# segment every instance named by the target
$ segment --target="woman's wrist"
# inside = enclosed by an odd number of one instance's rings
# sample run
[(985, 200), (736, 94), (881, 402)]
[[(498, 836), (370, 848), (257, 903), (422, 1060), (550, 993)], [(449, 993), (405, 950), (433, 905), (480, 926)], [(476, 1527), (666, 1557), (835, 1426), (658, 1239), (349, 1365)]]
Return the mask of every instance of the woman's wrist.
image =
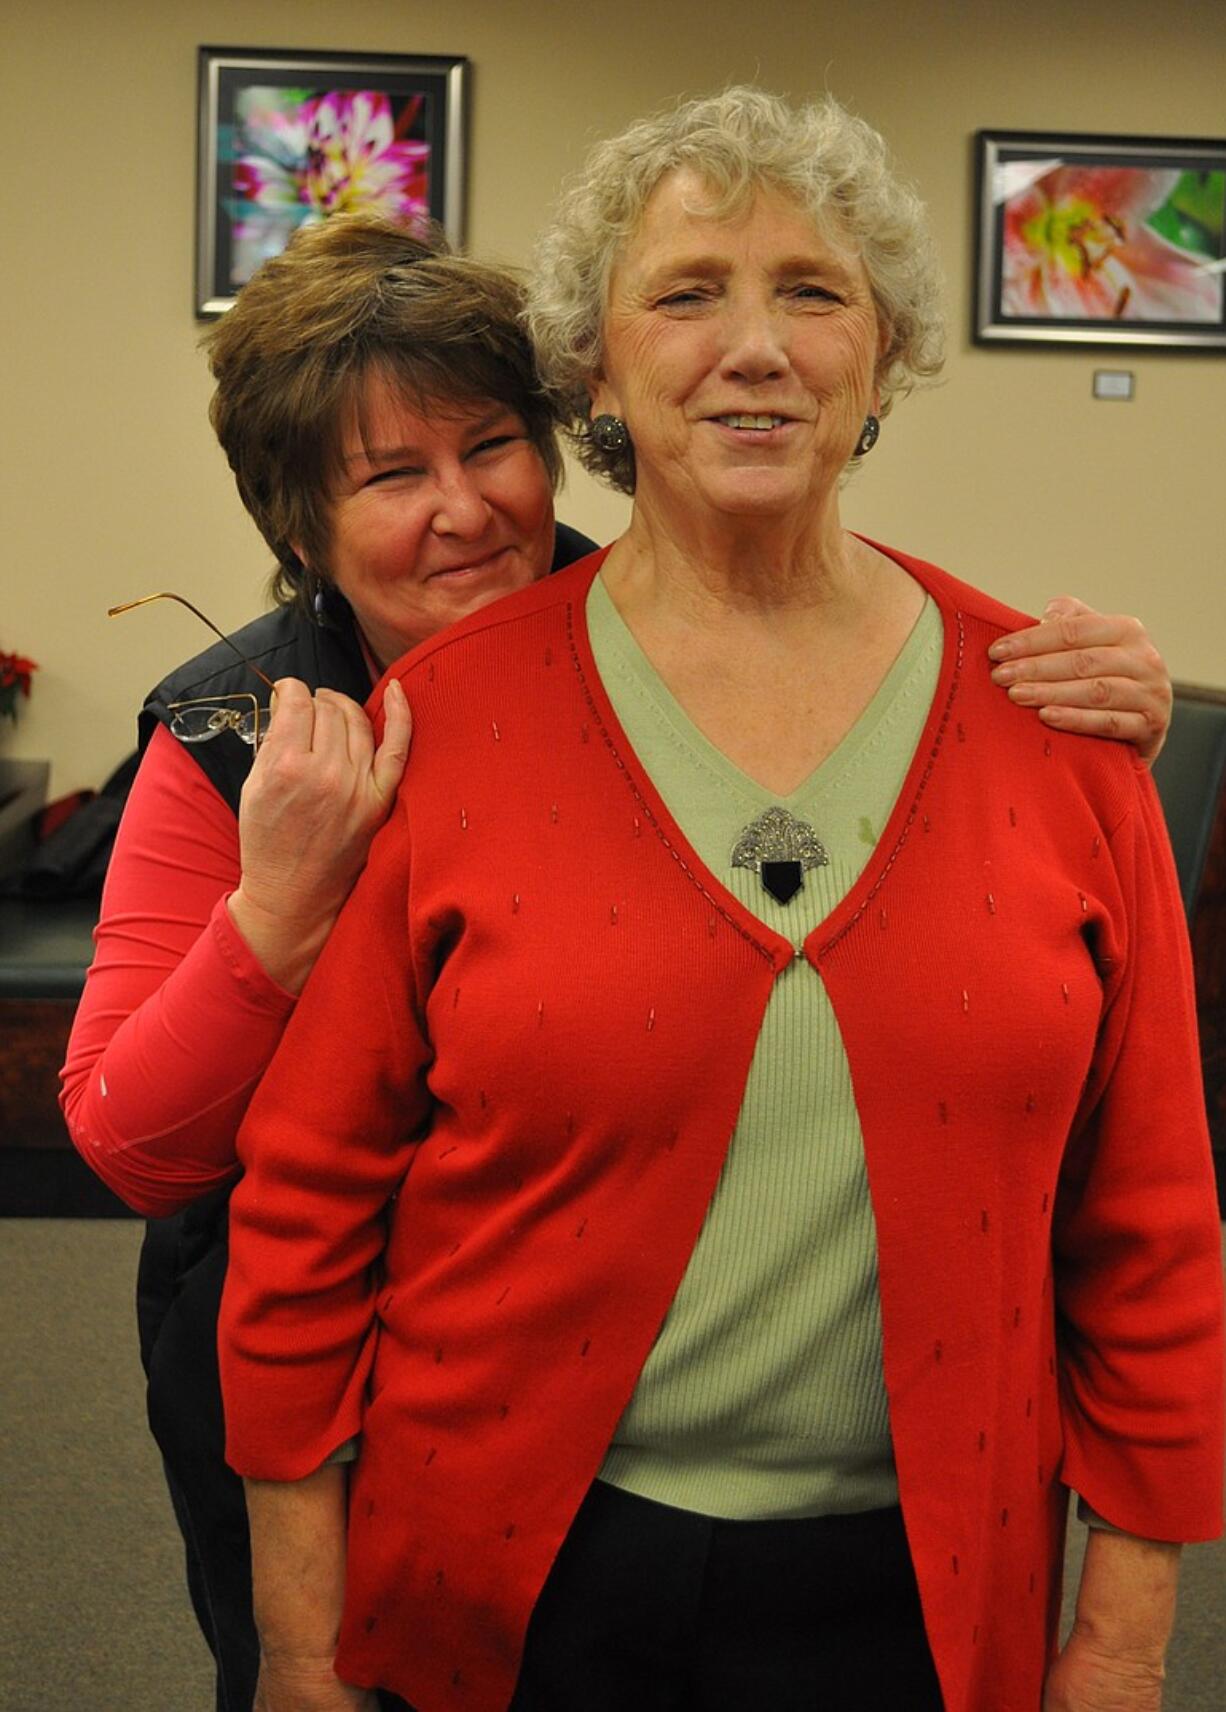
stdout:
[(271, 980), (290, 993), (299, 995), (335, 923), (336, 911), (302, 916), (275, 912), (255, 901), (245, 892), (240, 881), (239, 888), (227, 897), (227, 910), (234, 925), (244, 942)]
[(1161, 1667), (1173, 1626), (1181, 1546), (1122, 1533), (1094, 1529), (1088, 1536), (1076, 1609), (1075, 1630), (1102, 1653), (1146, 1665)]
[(337, 1642), (344, 1599), (346, 1518), (348, 1474), (346, 1465), (329, 1463), (304, 1480), (289, 1482), (248, 1480), (244, 1482), (251, 1538), (254, 1612), (263, 1655), (285, 1668), (310, 1669), (331, 1662)]

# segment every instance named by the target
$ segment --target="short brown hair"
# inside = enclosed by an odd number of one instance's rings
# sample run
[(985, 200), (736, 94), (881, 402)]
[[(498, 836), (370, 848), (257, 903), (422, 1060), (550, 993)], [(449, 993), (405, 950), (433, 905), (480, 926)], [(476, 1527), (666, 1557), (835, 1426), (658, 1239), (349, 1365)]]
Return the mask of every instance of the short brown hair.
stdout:
[(309, 603), (304, 557), (314, 573), (327, 576), (331, 487), (339, 467), (343, 431), (370, 378), (381, 377), (420, 413), (492, 399), (520, 415), (556, 489), (561, 473), (556, 407), (540, 388), (531, 345), (521, 323), (522, 291), (507, 272), (450, 254), (440, 234), (424, 241), (378, 214), (356, 213), (300, 228), (284, 252), (266, 261), (242, 289), (234, 307), (203, 337), (216, 385), (209, 416), (235, 476), (241, 499), (278, 560), (270, 588), (278, 604)]

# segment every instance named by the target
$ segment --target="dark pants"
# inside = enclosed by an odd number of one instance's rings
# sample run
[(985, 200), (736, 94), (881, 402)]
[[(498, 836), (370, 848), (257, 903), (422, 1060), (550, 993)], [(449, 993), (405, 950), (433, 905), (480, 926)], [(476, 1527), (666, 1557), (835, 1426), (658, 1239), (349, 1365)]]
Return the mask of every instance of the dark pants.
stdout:
[[(725, 1522), (671, 1509), (597, 1483), (584, 1502), (541, 1594), (529, 1626), (523, 1668), (510, 1712), (772, 1712), (940, 1712), (942, 1701), (925, 1634), (899, 1510), (791, 1521)], [(385, 1695), (388, 1712), (404, 1703)]]
[(259, 1647), (252, 1612), (250, 1547), (242, 1482), (225, 1464), (223, 1417), (217, 1355), (217, 1323), (227, 1261), (227, 1196), (208, 1199), (173, 1219), (150, 1221), (142, 1249), (137, 1289), (141, 1353), (148, 1380), (148, 1420), (162, 1455), (168, 1489), (185, 1546), (187, 1584), (197, 1620), (216, 1662), (216, 1712), (251, 1712), (258, 1673)]

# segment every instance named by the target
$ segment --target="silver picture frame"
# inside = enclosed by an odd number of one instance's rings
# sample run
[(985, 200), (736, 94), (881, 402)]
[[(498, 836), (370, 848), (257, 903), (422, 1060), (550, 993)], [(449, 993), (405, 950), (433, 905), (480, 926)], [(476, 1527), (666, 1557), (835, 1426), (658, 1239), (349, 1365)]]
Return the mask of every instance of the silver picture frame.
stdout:
[(1226, 140), (1216, 140), (985, 130), (975, 136), (976, 229), (972, 337), (977, 346), (1113, 346), (1221, 354), (1226, 351)]
[(455, 247), (464, 242), (468, 59), (457, 55), (399, 55), (203, 47), (198, 52), (198, 135), (195, 312), (200, 319), (225, 313), (258, 263), (283, 248), (298, 225), (353, 206), (377, 206), (401, 218), (437, 222)]

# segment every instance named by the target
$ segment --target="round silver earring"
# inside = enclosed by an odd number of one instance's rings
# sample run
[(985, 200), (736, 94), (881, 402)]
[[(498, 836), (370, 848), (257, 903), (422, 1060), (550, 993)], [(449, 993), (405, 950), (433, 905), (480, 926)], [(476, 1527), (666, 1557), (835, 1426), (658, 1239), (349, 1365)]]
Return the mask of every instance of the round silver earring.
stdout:
[(855, 456), (863, 456), (870, 452), (877, 442), (880, 434), (880, 421), (874, 414), (869, 414), (865, 419), (855, 450)]
[(630, 439), (627, 427), (624, 421), (614, 415), (603, 413), (596, 416), (591, 423), (591, 440), (602, 451), (609, 454), (616, 454), (624, 451), (629, 447)]

